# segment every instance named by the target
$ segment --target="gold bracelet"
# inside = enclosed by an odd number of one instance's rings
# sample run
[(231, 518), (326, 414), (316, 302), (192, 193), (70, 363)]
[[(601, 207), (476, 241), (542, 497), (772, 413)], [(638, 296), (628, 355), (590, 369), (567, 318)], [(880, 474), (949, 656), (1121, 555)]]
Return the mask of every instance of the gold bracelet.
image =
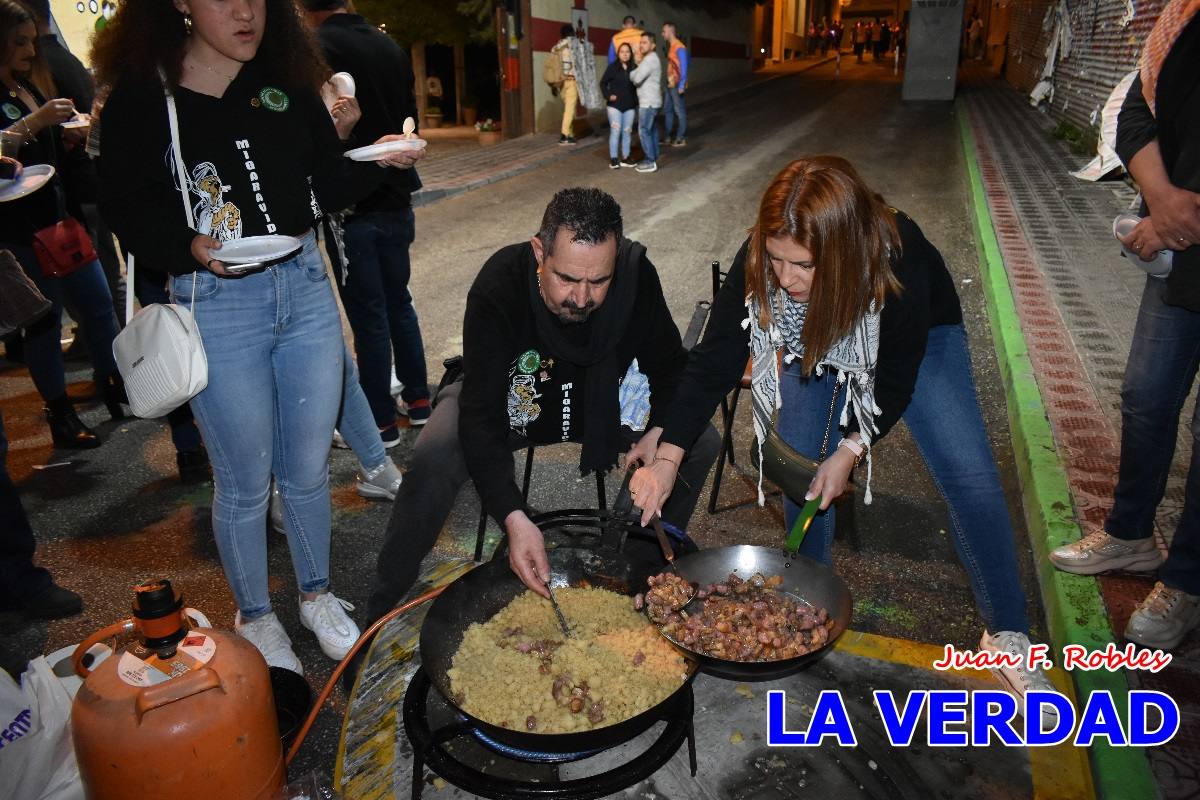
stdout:
[(19, 120), (25, 130), (25, 137), (24, 141), (28, 142), (36, 138), (29, 127), (25, 117), (23, 117)]
[(666, 457), (656, 455), (654, 458), (652, 463), (655, 463), (659, 461), (664, 461), (671, 464), (678, 470), (681, 466), (681, 465)]

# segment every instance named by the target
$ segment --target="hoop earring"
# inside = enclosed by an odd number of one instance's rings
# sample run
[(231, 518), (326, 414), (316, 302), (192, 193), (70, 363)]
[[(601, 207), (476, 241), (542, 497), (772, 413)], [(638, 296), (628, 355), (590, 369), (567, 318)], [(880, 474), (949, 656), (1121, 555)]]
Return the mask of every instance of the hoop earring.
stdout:
[(191, 34), (193, 30), (193, 21), (191, 15), (185, 14), (183, 18), (184, 25), (187, 36)]

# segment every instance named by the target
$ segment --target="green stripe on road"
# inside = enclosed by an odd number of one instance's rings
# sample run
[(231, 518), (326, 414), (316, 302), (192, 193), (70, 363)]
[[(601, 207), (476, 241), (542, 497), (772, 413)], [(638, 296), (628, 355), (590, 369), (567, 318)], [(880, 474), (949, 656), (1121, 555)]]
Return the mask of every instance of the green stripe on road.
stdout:
[[(1067, 643), (1100, 649), (1113, 640), (1106, 611), (1095, 578), (1072, 575), (1055, 569), (1047, 558), (1050, 550), (1080, 538), (1065, 470), (1061, 463), (1025, 341), (989, 209), (978, 164), (978, 156), (965, 107), (960, 101), (956, 107), (970, 187), (981, 274), (994, 343), (1005, 388), (1015, 459), (1023, 493), (1023, 504), (1052, 641), (1059, 653)], [(1101, 797), (1113, 800), (1156, 797), (1158, 790), (1143, 749), (1097, 745), (1090, 749), (1093, 773)], [(1123, 673), (1072, 671), (1077, 698), (1084, 700), (1092, 691), (1110, 691), (1125, 723), (1128, 683)]]

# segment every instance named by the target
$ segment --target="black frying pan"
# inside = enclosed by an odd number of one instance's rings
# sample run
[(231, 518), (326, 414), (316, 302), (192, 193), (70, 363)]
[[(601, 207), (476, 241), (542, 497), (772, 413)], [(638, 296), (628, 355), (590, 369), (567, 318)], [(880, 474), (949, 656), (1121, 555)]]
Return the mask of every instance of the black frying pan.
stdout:
[(834, 623), (827, 642), (822, 648), (796, 658), (761, 662), (742, 662), (712, 657), (698, 653), (677, 642), (672, 642), (698, 660), (701, 670), (716, 677), (742, 681), (774, 680), (795, 673), (823, 655), (849, 626), (852, 608), (851, 597), (844, 581), (827, 566), (804, 556), (791, 556), (781, 550), (759, 546), (739, 545), (701, 550), (675, 560), (676, 571), (684, 579), (704, 585), (724, 582), (732, 572), (747, 580), (757, 572), (767, 577), (781, 575), (784, 583), (777, 589), (799, 602), (826, 609)]
[[(554, 734), (510, 730), (478, 719), (459, 708), (454, 700), (447, 672), (468, 626), (476, 622), (486, 622), (526, 588), (510, 569), (504, 558), (498, 558), (477, 567), (451, 584), (432, 603), (420, 633), (420, 647), (422, 663), (432, 682), (446, 700), (474, 725), (493, 738), (514, 747), (556, 753), (572, 753), (608, 747), (626, 741), (647, 729), (662, 718), (662, 709), (667, 708), (687, 686), (696, 671), (696, 662), (688, 661), (688, 678), (677, 691), (657, 706), (627, 720), (588, 731)], [(645, 578), (662, 570), (661, 563), (635, 558), (613, 549), (563, 546), (548, 549), (553, 586), (577, 586), (586, 579), (591, 585), (631, 596), (646, 586)], [(591, 527), (593, 544), (596, 520), (603, 526), (604, 517), (570, 517), (569, 525)], [(541, 517), (534, 520), (543, 526)]]

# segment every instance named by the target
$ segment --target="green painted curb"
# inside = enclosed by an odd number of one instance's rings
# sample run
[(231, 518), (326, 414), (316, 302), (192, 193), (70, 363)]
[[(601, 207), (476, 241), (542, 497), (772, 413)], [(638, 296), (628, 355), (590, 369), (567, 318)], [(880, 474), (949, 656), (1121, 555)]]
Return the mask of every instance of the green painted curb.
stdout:
[[(1004, 382), (1015, 460), (1023, 492), (1025, 514), (1052, 643), (1059, 653), (1066, 643), (1099, 649), (1114, 640), (1096, 579), (1059, 572), (1048, 560), (1049, 550), (1081, 538), (1065, 471), (1060, 460), (1020, 323), (988, 206), (979, 169), (977, 153), (964, 106), (958, 102), (956, 108), (970, 188), (981, 276), (1001, 375)], [(1158, 797), (1158, 788), (1143, 749), (1096, 744), (1089, 751), (1094, 779), (1100, 796), (1112, 800)], [(1128, 683), (1124, 675), (1103, 670), (1091, 671), (1071, 671), (1078, 699), (1097, 691), (1110, 691), (1123, 720), (1127, 722)]]

